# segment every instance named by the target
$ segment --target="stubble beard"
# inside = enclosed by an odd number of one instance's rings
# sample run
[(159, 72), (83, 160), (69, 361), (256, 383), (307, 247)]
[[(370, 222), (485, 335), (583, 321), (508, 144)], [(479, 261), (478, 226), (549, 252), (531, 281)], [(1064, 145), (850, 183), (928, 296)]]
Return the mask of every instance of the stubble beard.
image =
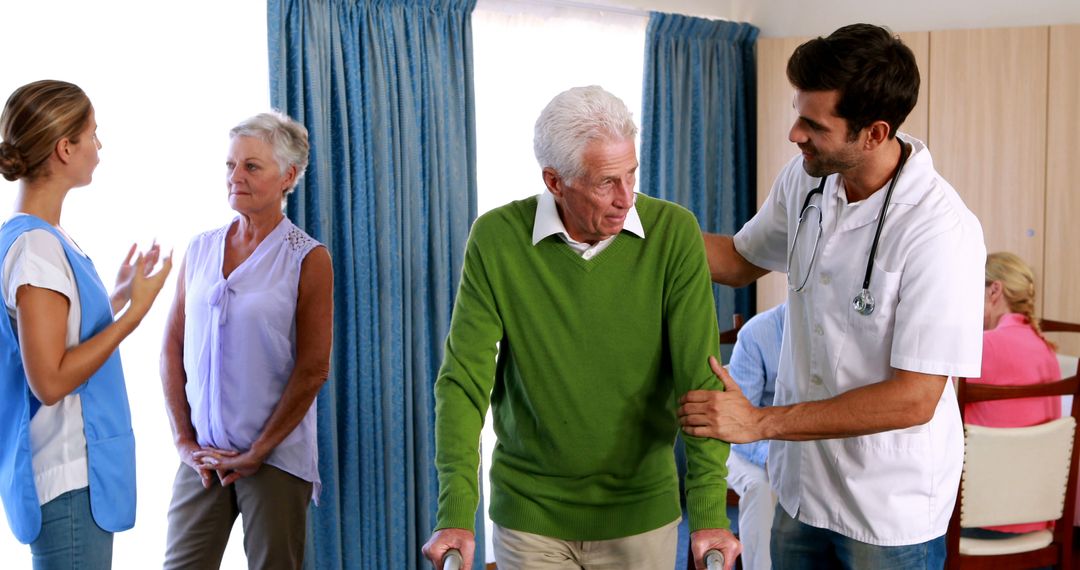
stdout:
[(846, 146), (840, 150), (827, 154), (823, 154), (812, 148), (813, 159), (809, 160), (804, 157), (802, 166), (809, 176), (818, 178), (850, 170), (859, 165), (858, 153), (855, 148)]

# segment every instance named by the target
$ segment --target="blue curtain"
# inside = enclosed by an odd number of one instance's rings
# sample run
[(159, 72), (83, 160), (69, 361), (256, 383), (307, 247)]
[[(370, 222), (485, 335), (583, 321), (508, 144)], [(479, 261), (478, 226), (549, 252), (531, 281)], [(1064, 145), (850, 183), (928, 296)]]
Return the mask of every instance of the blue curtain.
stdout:
[[(756, 72), (754, 50), (758, 29), (750, 24), (711, 20), (655, 12), (650, 15), (646, 39), (642, 119), (641, 188), (644, 193), (680, 203), (694, 213), (705, 231), (732, 235), (751, 217), (756, 208), (755, 156), (756, 134)], [(717, 286), (715, 291), (718, 320), (722, 329), (729, 328), (734, 311), (749, 316), (754, 308), (753, 286), (736, 290)]]
[(307, 125), (311, 143), (310, 166), (299, 188), (288, 198), (287, 214), (297, 224), (329, 247), (335, 270), (335, 329), (330, 380), (318, 399), (319, 463), (323, 486), (320, 506), (311, 510), (305, 567), (321, 569), (425, 569), (419, 549), (432, 530), (437, 495), (434, 456), (432, 383), (439, 366), (469, 227), (476, 214), (475, 142), (471, 18), (474, 0), (267, 0), (272, 105)]

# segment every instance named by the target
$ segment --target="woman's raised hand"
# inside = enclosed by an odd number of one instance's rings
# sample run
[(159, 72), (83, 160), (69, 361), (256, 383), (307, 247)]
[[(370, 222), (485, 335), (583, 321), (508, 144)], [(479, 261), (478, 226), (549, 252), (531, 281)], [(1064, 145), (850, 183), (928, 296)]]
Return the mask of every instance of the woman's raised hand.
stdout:
[(156, 272), (152, 272), (160, 253), (159, 247), (156, 243), (145, 255), (141, 253), (137, 256), (131, 272), (130, 287), (130, 304), (123, 317), (133, 318), (139, 321), (146, 315), (164, 284), (167, 277), (171, 270), (173, 255), (172, 251), (162, 259), (161, 267)]
[[(137, 244), (133, 242), (117, 273), (114, 290), (110, 298), (114, 314), (118, 313), (127, 303), (131, 297), (131, 288), (132, 280), (135, 274), (135, 265), (133, 261), (137, 252)], [(155, 239), (147, 252), (143, 255), (146, 262), (145, 267), (148, 271), (155, 266), (160, 256), (160, 246)]]

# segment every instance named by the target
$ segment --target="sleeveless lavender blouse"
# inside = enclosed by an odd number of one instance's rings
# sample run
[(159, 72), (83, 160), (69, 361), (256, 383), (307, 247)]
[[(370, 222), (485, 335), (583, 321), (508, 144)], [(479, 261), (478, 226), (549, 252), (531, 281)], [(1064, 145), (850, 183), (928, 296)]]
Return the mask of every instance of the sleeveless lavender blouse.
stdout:
[[(225, 226), (196, 236), (189, 245), (186, 258), (185, 285), (184, 365), (187, 378), (186, 393), (199, 445), (239, 451), (249, 450), (274, 410), (294, 368), (296, 355), (295, 322), (301, 263), (310, 250), (321, 245), (286, 218), (257, 246), (256, 250), (225, 279), (222, 271), (225, 235), (238, 219)], [(321, 484), (317, 466), (316, 413), (314, 402), (299, 425), (269, 454), (266, 463), (314, 484), (313, 498), (317, 500)]]

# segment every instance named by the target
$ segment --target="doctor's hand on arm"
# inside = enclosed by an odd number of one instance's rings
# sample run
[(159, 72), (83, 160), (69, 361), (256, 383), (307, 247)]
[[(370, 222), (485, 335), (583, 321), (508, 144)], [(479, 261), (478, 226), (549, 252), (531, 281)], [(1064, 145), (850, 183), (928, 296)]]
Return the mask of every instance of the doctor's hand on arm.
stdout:
[(710, 356), (710, 367), (725, 386), (725, 392), (702, 390), (690, 391), (681, 399), (678, 414), (684, 431), (689, 435), (714, 438), (734, 443), (743, 443), (766, 439), (797, 441), (816, 440), (858, 436), (911, 427), (928, 422), (932, 419), (948, 377), (895, 369), (891, 378), (845, 392), (827, 399), (784, 406), (754, 408), (742, 395), (736, 383), (714, 358)]
[(706, 570), (705, 554), (710, 550), (717, 550), (721, 552), (724, 558), (724, 570), (733, 570), (737, 556), (742, 552), (742, 545), (728, 529), (704, 529), (691, 533), (691, 547), (696, 570)]
[(458, 550), (462, 557), (462, 569), (472, 568), (475, 549), (475, 536), (473, 532), (465, 529), (453, 528), (445, 528), (435, 531), (422, 548), (422, 553), (432, 564), (433, 568), (439, 570), (443, 568), (444, 558), (447, 552), (452, 549)]
[(692, 436), (713, 438), (732, 443), (747, 443), (763, 439), (759, 426), (763, 414), (761, 408), (757, 408), (746, 398), (736, 382), (714, 357), (710, 355), (709, 362), (713, 372), (725, 387), (725, 391), (713, 390), (696, 390), (687, 392), (680, 400), (679, 417), (684, 432)]

